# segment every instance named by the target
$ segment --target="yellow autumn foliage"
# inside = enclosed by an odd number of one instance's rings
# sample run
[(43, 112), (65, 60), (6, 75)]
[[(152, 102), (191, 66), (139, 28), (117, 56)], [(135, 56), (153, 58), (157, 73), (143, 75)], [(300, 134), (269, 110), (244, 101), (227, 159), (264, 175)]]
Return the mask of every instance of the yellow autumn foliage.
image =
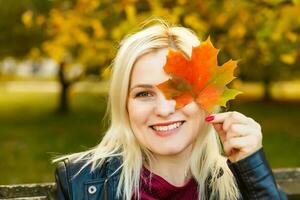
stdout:
[(21, 17), (21, 19), (24, 25), (28, 28), (32, 26), (33, 22), (33, 12), (29, 10), (25, 12), (24, 12)]
[[(94, 67), (105, 68), (113, 59), (120, 40), (127, 34), (137, 31), (145, 19), (160, 17), (173, 24), (179, 24), (191, 28), (197, 33), (201, 40), (205, 40), (209, 34), (216, 44), (217, 48), (222, 48), (220, 59), (224, 61), (228, 58), (241, 59), (240, 72), (244, 77), (253, 74), (259, 78), (259, 73), (263, 73), (280, 70), (280, 65), (287, 66), (300, 65), (300, 16), (300, 5), (299, 0), (294, 0), (287, 2), (275, 0), (261, 1), (242, 1), (220, 0), (203, 1), (195, 0), (178, 0), (174, 1), (158, 0), (147, 0), (143, 1), (131, 0), (124, 0), (112, 2), (108, 0), (76, 0), (70, 7), (62, 9), (58, 6), (51, 9), (47, 16), (36, 15), (31, 11), (25, 12), (22, 16), (22, 21), (27, 28), (36, 25), (41, 27), (47, 32), (48, 38), (40, 47), (41, 51), (58, 62), (68, 58), (68, 62), (79, 63), (86, 67)], [(282, 70), (293, 70), (287, 67)]]

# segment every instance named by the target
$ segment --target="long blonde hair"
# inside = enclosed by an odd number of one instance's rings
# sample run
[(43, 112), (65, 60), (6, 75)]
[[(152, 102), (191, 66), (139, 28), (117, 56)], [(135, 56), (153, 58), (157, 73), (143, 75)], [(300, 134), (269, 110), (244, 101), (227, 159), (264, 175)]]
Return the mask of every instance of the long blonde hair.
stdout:
[[(122, 166), (120, 166), (121, 173), (117, 191), (117, 195), (122, 195), (125, 200), (131, 200), (133, 193), (138, 193), (140, 176), (140, 171), (144, 160), (150, 160), (151, 153), (141, 147), (131, 129), (127, 109), (127, 99), (128, 91), (132, 69), (136, 60), (143, 55), (147, 53), (158, 49), (171, 47), (181, 51), (190, 58), (193, 46), (198, 46), (200, 42), (196, 35), (190, 30), (186, 28), (178, 26), (171, 26), (159, 19), (159, 23), (146, 28), (134, 34), (125, 37), (120, 44), (120, 48), (114, 61), (113, 60), (112, 75), (109, 93), (108, 108), (110, 116), (110, 125), (101, 142), (91, 150), (80, 153), (65, 156), (53, 161), (57, 162), (67, 157), (76, 157), (75, 162), (80, 160), (91, 154), (86, 161), (85, 167), (92, 163), (92, 171), (102, 165), (107, 158), (118, 156), (122, 156)], [(205, 127), (196, 139), (190, 161), (190, 169), (194, 178), (196, 179), (199, 185), (199, 199), (203, 200), (208, 198), (205, 193), (205, 187), (208, 183), (211, 190), (211, 199), (238, 199), (239, 193), (235, 179), (227, 165), (226, 158), (221, 155), (221, 145), (214, 129), (210, 125), (205, 125)], [(220, 177), (220, 171), (224, 174)]]

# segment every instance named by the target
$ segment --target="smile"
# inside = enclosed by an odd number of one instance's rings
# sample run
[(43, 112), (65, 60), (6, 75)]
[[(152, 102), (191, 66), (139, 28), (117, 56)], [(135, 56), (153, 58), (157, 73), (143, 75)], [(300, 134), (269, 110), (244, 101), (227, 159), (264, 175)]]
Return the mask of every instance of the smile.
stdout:
[(171, 131), (180, 127), (184, 122), (185, 121), (176, 121), (178, 122), (170, 123), (166, 123), (163, 125), (164, 124), (158, 125), (149, 126), (153, 129), (153, 130), (161, 132), (164, 132)]

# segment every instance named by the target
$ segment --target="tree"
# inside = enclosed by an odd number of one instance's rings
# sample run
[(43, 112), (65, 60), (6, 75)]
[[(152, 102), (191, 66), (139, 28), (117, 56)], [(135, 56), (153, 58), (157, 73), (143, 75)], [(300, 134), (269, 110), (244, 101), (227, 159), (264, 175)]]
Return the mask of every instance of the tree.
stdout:
[[(100, 71), (106, 68), (112, 61), (120, 40), (128, 33), (134, 32), (144, 20), (152, 16), (161, 17), (174, 24), (179, 24), (191, 28), (204, 40), (210, 35), (217, 47), (223, 49), (219, 59), (223, 62), (230, 58), (241, 59), (239, 73), (240, 79), (247, 80), (263, 81), (267, 88), (271, 81), (284, 77), (278, 76), (294, 73), (300, 61), (299, 54), (300, 18), (294, 18), (300, 14), (300, 5), (299, 0), (287, 1), (282, 0), (254, 1), (214, 0), (208, 1), (190, 0), (192, 1), (180, 0), (175, 1), (167, 0), (144, 0), (140, 1), (126, 0), (119, 1), (109, 0), (65, 0), (63, 1), (55, 1), (54, 6), (45, 17), (45, 22), (41, 27), (46, 30), (47, 40), (40, 46), (41, 52), (54, 59), (59, 63), (60, 67), (59, 79), (62, 87), (60, 111), (67, 111), (67, 90), (73, 82), (83, 77), (84, 74), (93, 69)], [(74, 71), (73, 65), (80, 66), (81, 72), (72, 77), (68, 76), (66, 72)], [(37, 22), (38, 16), (35, 16), (33, 21)], [(266, 100), (270, 93), (266, 92)]]
[(51, 5), (51, 1), (35, 0), (24, 0), (20, 1), (16, 0), (4, 1), (6, 0), (0, 0), (0, 28), (1, 32), (0, 41), (0, 59), (9, 56), (13, 56), (19, 58), (24, 58), (28, 53), (33, 46), (38, 45), (44, 40), (45, 36), (44, 32), (37, 27), (33, 27), (32, 29), (26, 29), (22, 22), (21, 17), (24, 12), (29, 9), (39, 14), (43, 14), (47, 13)]

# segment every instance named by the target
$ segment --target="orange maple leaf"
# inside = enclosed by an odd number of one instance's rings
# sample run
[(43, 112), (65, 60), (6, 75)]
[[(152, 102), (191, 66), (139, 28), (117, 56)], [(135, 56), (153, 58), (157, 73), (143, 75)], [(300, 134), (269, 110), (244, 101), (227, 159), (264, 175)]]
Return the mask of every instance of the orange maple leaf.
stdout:
[(174, 99), (176, 102), (176, 110), (194, 101), (203, 108), (210, 112), (211, 112), (216, 105), (225, 106), (227, 101), (234, 98), (241, 92), (233, 89), (229, 89), (225, 86), (235, 78), (233, 74), (237, 65), (237, 61), (230, 60), (221, 66), (218, 66), (217, 59), (218, 49), (214, 48), (209, 38), (196, 47), (193, 47), (191, 59), (187, 59), (182, 52), (170, 49), (168, 54), (166, 63), (164, 67), (165, 72), (172, 77), (168, 80), (156, 86), (163, 92), (167, 99)]

